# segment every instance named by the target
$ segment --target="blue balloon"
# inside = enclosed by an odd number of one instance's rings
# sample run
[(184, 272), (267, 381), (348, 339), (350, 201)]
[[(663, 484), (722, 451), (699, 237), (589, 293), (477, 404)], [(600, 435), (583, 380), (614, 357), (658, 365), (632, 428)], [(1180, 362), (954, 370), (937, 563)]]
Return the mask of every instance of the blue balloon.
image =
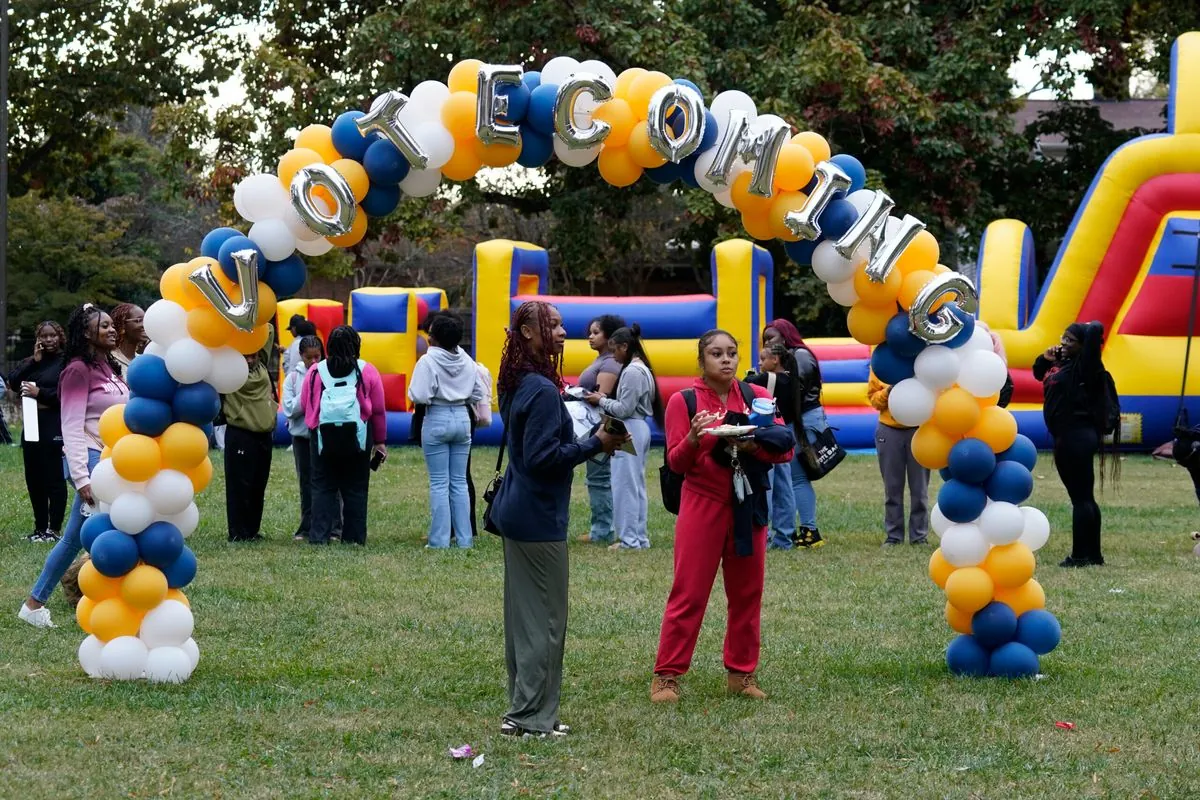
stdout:
[(552, 136), (554, 132), (554, 125), (553, 112), (558, 86), (550, 84), (541, 84), (532, 89), (526, 118), (526, 122), (539, 133), (545, 136)]
[(1010, 642), (1003, 645), (991, 653), (988, 671), (990, 676), (1009, 678), (1021, 678), (1032, 677), (1038, 673), (1039, 663), (1037, 655), (1027, 646), (1018, 642)]
[(957, 348), (966, 344), (971, 338), (975, 329), (975, 325), (976, 321), (973, 315), (963, 311), (955, 305), (948, 306), (952, 312), (959, 320), (963, 322), (963, 326), (959, 333), (949, 340), (943, 343), (944, 346), (951, 348)]
[(812, 191), (817, 187), (818, 179), (814, 176), (809, 182), (802, 190), (806, 195), (811, 195)]
[(944, 484), (939, 491), (937, 503), (943, 514), (946, 518), (955, 523), (968, 523), (978, 518), (986, 506), (987, 502), (987, 496), (982, 488), (953, 479)]
[(331, 127), (331, 136), (333, 145), (340, 155), (346, 158), (361, 162), (369, 145), (382, 138), (380, 134), (374, 132), (365, 136), (360, 133), (355, 122), (366, 114), (358, 109), (345, 112), (338, 116)]
[(92, 562), (97, 571), (108, 577), (115, 578), (123, 576), (136, 566), (138, 559), (138, 547), (134, 537), (116, 530), (111, 530), (101, 534), (93, 541), (90, 553)]
[(849, 201), (842, 199), (833, 199), (818, 218), (818, 223), (824, 237), (830, 239), (838, 239), (845, 235), (858, 219), (858, 211)]
[(686, 117), (682, 109), (676, 106), (669, 111), (666, 121), (669, 126), (672, 133), (676, 138), (683, 134)]
[(886, 329), (886, 342), (895, 354), (902, 357), (915, 359), (926, 347), (926, 343), (911, 332), (907, 313), (898, 313), (890, 319)]
[(888, 344), (884, 343), (875, 348), (871, 358), (871, 369), (879, 380), (890, 385), (894, 385), (915, 375), (915, 358), (906, 358), (896, 353)]
[(1055, 649), (1061, 640), (1061, 626), (1053, 614), (1043, 609), (1035, 609), (1024, 613), (1018, 618), (1015, 637), (1016, 641), (1026, 646), (1037, 655), (1044, 655)]
[(846, 154), (839, 154), (831, 157), (829, 161), (843, 170), (851, 178), (851, 185), (848, 192), (856, 191), (865, 187), (866, 171), (862, 163), (852, 155)]
[(516, 162), (527, 168), (536, 168), (542, 166), (548, 162), (553, 154), (553, 141), (551, 136), (542, 134), (534, 130), (527, 124), (522, 131), (522, 150)]
[(697, 150), (691, 155), (685, 158), (680, 164), (680, 179), (688, 186), (692, 188), (699, 188), (699, 183), (695, 176), (695, 167), (701, 151)]
[(169, 522), (159, 521), (151, 524), (135, 538), (141, 560), (150, 565), (160, 569), (166, 569), (177, 561), (184, 549), (184, 537), (178, 528)]
[(525, 71), (522, 76), (522, 82), (531, 91), (541, 85), (541, 76), (540, 71)]
[(497, 95), (508, 97), (508, 111), (501, 119), (507, 123), (518, 124), (524, 121), (528, 111), (531, 88), (523, 82), (519, 84), (500, 84), (497, 88)]
[(996, 456), (998, 461), (1011, 461), (1021, 464), (1032, 471), (1036, 465), (1038, 457), (1038, 451), (1032, 440), (1022, 434), (1018, 434), (1014, 443), (1011, 447)]
[(961, 676), (982, 677), (988, 673), (989, 659), (988, 652), (971, 635), (960, 635), (953, 640), (947, 648), (946, 655), (947, 666), (953, 674)]
[(200, 426), (210, 444), (210, 448), (211, 448), (215, 433), (215, 427), (211, 421)]
[(989, 446), (979, 439), (967, 438), (956, 443), (952, 448), (949, 455), (949, 470), (955, 479), (968, 484), (981, 485), (989, 478), (996, 466), (996, 457)]
[(401, 193), (399, 186), (391, 186), (380, 184), (371, 184), (368, 192), (361, 203), (363, 211), (370, 217), (383, 217), (393, 212), (399, 204)]
[(676, 78), (672, 81), (677, 84), (691, 88), (699, 95), (703, 98), (703, 93), (698, 85), (691, 81), (685, 78)]
[(235, 283), (238, 283), (237, 267), (233, 257), (233, 253), (241, 250), (250, 249), (257, 253), (257, 263), (260, 270), (267, 261), (260, 248), (246, 236), (240, 234), (229, 238), (221, 245), (217, 258), (222, 270), (229, 279)]
[(1032, 494), (1034, 481), (1031, 471), (1021, 464), (1015, 461), (1000, 461), (996, 466), (984, 486), (987, 496), (994, 501), (1019, 504), (1025, 501)]
[(194, 554), (188, 547), (184, 546), (176, 560), (168, 566), (162, 570), (167, 579), (169, 588), (178, 589), (182, 588), (192, 581), (197, 571), (197, 562)]
[(1017, 631), (1017, 616), (1009, 606), (1001, 602), (993, 601), (974, 614), (971, 622), (972, 634), (980, 645), (989, 650), (993, 650), (1013, 640)]
[(220, 396), (210, 384), (202, 382), (180, 386), (172, 402), (172, 408), (175, 421), (201, 426), (210, 424), (216, 417), (220, 410)]
[(108, 513), (96, 513), (87, 518), (82, 525), (80, 533), (80, 541), (86, 551), (90, 552), (92, 544), (98, 536), (107, 531), (116, 529)]
[(714, 147), (717, 143), (718, 129), (716, 119), (711, 111), (705, 110), (705, 127), (700, 144), (697, 149), (693, 154), (696, 158), (701, 153)]
[(645, 169), (645, 175), (657, 184), (669, 184), (681, 177), (681, 165), (669, 161), (660, 167)]
[(938, 472), (943, 481), (947, 481), (953, 478), (951, 470), (947, 467), (945, 468), (941, 468)]
[(179, 384), (168, 372), (163, 358), (157, 355), (143, 354), (132, 361), (127, 369), (126, 382), (133, 395), (170, 402)]
[(396, 146), (386, 139), (381, 139), (368, 146), (363, 157), (363, 166), (371, 182), (383, 185), (394, 186), (403, 180), (408, 175), (410, 167), (408, 162)]
[(172, 405), (166, 401), (134, 396), (127, 401), (123, 416), (125, 424), (131, 432), (153, 437), (160, 436), (173, 421)]
[(214, 229), (204, 236), (200, 249), (200, 255), (207, 258), (218, 258), (221, 247), (228, 239), (234, 236), (241, 236), (242, 232), (230, 227), (223, 227)]
[(803, 240), (796, 242), (788, 242), (784, 243), (784, 249), (788, 256), (796, 263), (801, 266), (807, 266), (811, 265), (813, 254), (817, 246), (824, 238), (816, 240)]
[(307, 270), (304, 262), (298, 254), (294, 253), (285, 260), (274, 262), (267, 262), (268, 268), (261, 279), (276, 293), (277, 299), (284, 299), (297, 293), (304, 285), (307, 279)]

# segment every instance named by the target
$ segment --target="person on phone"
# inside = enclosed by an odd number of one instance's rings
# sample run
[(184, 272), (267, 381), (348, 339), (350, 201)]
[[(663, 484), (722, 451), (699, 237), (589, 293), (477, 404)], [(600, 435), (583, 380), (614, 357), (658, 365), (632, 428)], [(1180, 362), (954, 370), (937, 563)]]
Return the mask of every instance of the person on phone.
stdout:
[[(361, 341), (358, 332), (343, 324), (332, 331), (327, 339), (327, 358), (309, 371), (303, 383), (301, 401), (307, 425), (317, 438), (312, 450), (313, 517), (309, 540), (310, 544), (328, 544), (338, 511), (337, 494), (342, 498), (343, 544), (365, 545), (367, 534), (367, 506), (372, 462), (377, 466), (386, 460), (386, 410), (382, 380), (375, 366), (360, 359)], [(349, 386), (354, 388), (354, 397), (346, 413), (354, 418), (355, 425), (322, 424), (322, 405), (328, 400), (341, 401)]]
[(817, 502), (815, 490), (801, 462), (803, 457), (801, 444), (806, 440), (811, 443), (816, 435), (828, 429), (828, 422), (821, 400), (822, 380), (819, 362), (815, 354), (804, 341), (794, 324), (785, 319), (775, 319), (765, 328), (762, 335), (763, 347), (782, 343), (792, 352), (796, 365), (792, 380), (796, 405), (794, 427), (798, 443), (791, 469), (791, 478), (795, 503), (799, 516), (799, 527), (794, 538), (797, 546), (812, 549), (822, 547), (825, 542), (817, 526)]
[(869, 375), (867, 392), (869, 404), (880, 413), (875, 433), (877, 457), (885, 492), (885, 513), (884, 518), (885, 540), (881, 546), (887, 548), (903, 544), (905, 540), (905, 488), (907, 483), (909, 498), (908, 533), (910, 543), (914, 545), (926, 545), (929, 527), (928, 494), (930, 470), (922, 466), (913, 455), (911, 444), (918, 428), (903, 425), (894, 418), (888, 409), (891, 386), (880, 381), (872, 371)]
[(648, 549), (650, 545), (648, 533), (648, 499), (646, 489), (645, 464), (650, 445), (651, 432), (645, 418), (652, 417), (659, 429), (663, 429), (663, 406), (658, 392), (656, 378), (642, 342), (640, 324), (618, 328), (608, 340), (611, 356), (622, 366), (614, 391), (616, 397), (607, 397), (597, 392), (586, 393), (585, 401), (610, 417), (621, 420), (630, 436), (635, 452), (616, 451), (611, 458), (611, 484), (615, 525), (618, 541), (609, 547), (614, 550)]
[(81, 548), (80, 533), (85, 517), (85, 504), (89, 515), (97, 506), (90, 484), (90, 474), (99, 461), (103, 446), (99, 434), (99, 418), (107, 409), (128, 399), (130, 391), (121, 376), (120, 367), (113, 355), (117, 340), (116, 330), (110, 316), (89, 302), (75, 309), (68, 318), (64, 356), (66, 364), (60, 376), (58, 388), (63, 446), (71, 479), (77, 491), (63, 535), (51, 551), (29, 597), (18, 613), (20, 619), (36, 627), (54, 627), (46, 602)]
[(296, 472), (300, 490), (301, 514), (299, 525), (292, 539), (299, 542), (307, 541), (311, 529), (312, 509), (311, 460), (310, 446), (311, 436), (300, 401), (302, 386), (308, 371), (325, 358), (323, 342), (315, 335), (305, 335), (297, 340), (299, 358), (285, 377), (282, 399), (282, 409), (287, 418)]
[[(794, 426), (796, 419), (795, 384), (792, 377), (796, 370), (796, 361), (791, 351), (782, 341), (764, 345), (760, 360), (760, 370), (746, 377), (748, 383), (764, 387), (775, 400), (777, 409), (785, 425)], [(769, 549), (790, 550), (796, 545), (796, 509), (791, 472), (794, 467), (791, 463), (774, 464), (771, 473), (771, 486), (769, 503), (772, 532), (768, 543)]]
[(117, 334), (117, 346), (112, 354), (125, 372), (136, 356), (143, 352), (149, 340), (144, 328), (144, 310), (133, 303), (121, 303), (114, 307), (111, 315)]
[[(587, 337), (590, 348), (597, 353), (596, 359), (580, 375), (578, 385), (583, 391), (597, 393), (606, 397), (612, 397), (622, 368), (619, 362), (614, 358), (609, 346), (611, 336), (626, 324), (624, 319), (618, 315), (607, 314), (596, 317), (588, 324)], [(602, 454), (587, 461), (585, 482), (588, 491), (591, 516), (589, 533), (579, 537), (578, 541), (603, 545), (612, 545), (614, 537), (614, 502), (612, 486), (612, 464), (609, 458)]]
[[(1101, 353), (1104, 333), (1103, 325), (1098, 322), (1072, 324), (1066, 328), (1058, 345), (1051, 347), (1034, 361), (1033, 375), (1043, 383), (1044, 395), (1043, 415), (1048, 431), (1053, 438), (1055, 467), (1068, 493), (1072, 506), (1072, 551), (1059, 565), (1063, 567), (1101, 566), (1105, 563), (1101, 550), (1101, 510), (1095, 499), (1095, 456), (1099, 453), (1102, 486), (1104, 481), (1106, 456), (1102, 449), (1106, 416), (1106, 391)], [(1108, 456), (1112, 479), (1116, 480), (1119, 461), (1114, 452)]]
[(489, 519), (503, 538), (504, 566), (504, 625), (509, 707), (501, 722), (501, 735), (564, 736), (570, 729), (558, 719), (568, 607), (568, 528), (573, 468), (600, 452), (612, 453), (628, 439), (599, 430), (586, 440), (576, 441), (572, 420), (562, 398), (561, 356), (566, 336), (559, 310), (541, 301), (526, 301), (515, 311), (505, 340), (497, 382), (509, 461), (503, 480), (490, 508)]
[(428, 548), (445, 549), (450, 547), (452, 527), (458, 548), (472, 548), (471, 507), (467, 484), (467, 472), (471, 446), (472, 413), (468, 407), (480, 401), (484, 395), (475, 363), (459, 346), (464, 334), (463, 323), (457, 315), (443, 311), (430, 322), (429, 349), (417, 362), (412, 374), (408, 394), (412, 403), (427, 406), (421, 432), (421, 443), (429, 475), (431, 519)]
[(33, 532), (24, 538), (31, 542), (57, 542), (65, 514), (67, 494), (63, 473), (62, 439), (58, 393), (59, 378), (65, 366), (63, 351), (66, 341), (65, 332), (57, 322), (45, 321), (37, 326), (33, 356), (20, 361), (8, 377), (8, 387), (23, 396), (36, 400), (38, 441), (32, 443), (23, 437), (21, 442), (26, 486), (34, 517)]
[(277, 405), (274, 385), (265, 364), (273, 350), (273, 335), (269, 335), (267, 341), (259, 351), (244, 356), (248, 367), (248, 377), (241, 387), (233, 393), (222, 395), (222, 415), (226, 423), (224, 460), (226, 480), (225, 492), (228, 538), (230, 542), (260, 541), (264, 538), (261, 532), (266, 490), (269, 481), (273, 450), (273, 435), (277, 420)]
[[(725, 330), (710, 330), (698, 340), (698, 360), (702, 375), (693, 384), (696, 414), (689, 419), (688, 401), (681, 392), (672, 396), (666, 410), (666, 459), (669, 469), (684, 476), (674, 541), (674, 575), (663, 618), (650, 695), (651, 703), (666, 703), (680, 700), (679, 677), (688, 671), (719, 566), (723, 572), (728, 614), (724, 651), (728, 693), (759, 699), (767, 697), (757, 683), (767, 530), (766, 492), (770, 465), (791, 461), (795, 438), (792, 430), (780, 424), (759, 428), (752, 439), (728, 443), (714, 436), (702, 435), (706, 428), (734, 419), (744, 422), (751, 412), (743, 391), (752, 391), (754, 397), (770, 397), (763, 387), (745, 386), (736, 379), (739, 357), (737, 340)], [(748, 472), (762, 478), (757, 488), (737, 490), (734, 482)]]

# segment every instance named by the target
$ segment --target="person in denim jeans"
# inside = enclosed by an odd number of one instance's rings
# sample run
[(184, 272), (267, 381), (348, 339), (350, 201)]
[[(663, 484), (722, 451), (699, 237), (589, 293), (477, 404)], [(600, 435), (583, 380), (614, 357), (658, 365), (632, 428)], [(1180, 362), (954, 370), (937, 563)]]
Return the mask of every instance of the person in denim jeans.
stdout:
[[(579, 537), (578, 541), (608, 546), (614, 541), (614, 504), (612, 490), (612, 467), (610, 455), (601, 453), (587, 460), (585, 467), (585, 484), (588, 490), (591, 519), (589, 533)], [(619, 315), (605, 314), (590, 321), (587, 332), (589, 347), (597, 353), (597, 358), (579, 375), (578, 386), (588, 392), (595, 392), (607, 397), (613, 397), (621, 367), (610, 351), (609, 338), (627, 323)]]
[(468, 407), (484, 398), (484, 390), (474, 361), (458, 346), (463, 336), (463, 323), (455, 314), (442, 313), (430, 323), (428, 352), (415, 365), (408, 396), (413, 403), (427, 406), (421, 434), (422, 447), (430, 477), (430, 500), (431, 520), (428, 548), (444, 549), (449, 547), (452, 527), (459, 548), (470, 548), (473, 543), (470, 501), (467, 484), (467, 468), (471, 445), (471, 421)]
[[(793, 376), (796, 371), (796, 362), (790, 349), (784, 343), (764, 344), (760, 359), (760, 372), (747, 374), (746, 382), (766, 388), (775, 401), (778, 412), (784, 423), (794, 428), (796, 420), (796, 406)], [(789, 462), (774, 464), (769, 475), (771, 488), (767, 498), (769, 514), (771, 521), (771, 533), (768, 542), (769, 549), (790, 550), (795, 546), (796, 532), (796, 505), (792, 477), (793, 464)]]

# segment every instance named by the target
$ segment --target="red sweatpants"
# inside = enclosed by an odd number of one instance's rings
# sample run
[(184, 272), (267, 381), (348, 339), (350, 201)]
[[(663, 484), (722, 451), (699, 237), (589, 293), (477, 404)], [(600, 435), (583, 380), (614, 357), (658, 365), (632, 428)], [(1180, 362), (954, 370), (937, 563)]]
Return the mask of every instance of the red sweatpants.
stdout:
[(760, 628), (766, 545), (766, 526), (753, 531), (753, 555), (739, 558), (735, 552), (731, 506), (694, 493), (684, 485), (674, 544), (674, 578), (664, 614), (654, 673), (680, 675), (688, 670), (715, 579), (718, 566), (722, 566), (728, 609), (727, 627), (724, 648), (724, 663), (727, 670), (739, 673), (753, 673), (757, 667), (761, 643)]

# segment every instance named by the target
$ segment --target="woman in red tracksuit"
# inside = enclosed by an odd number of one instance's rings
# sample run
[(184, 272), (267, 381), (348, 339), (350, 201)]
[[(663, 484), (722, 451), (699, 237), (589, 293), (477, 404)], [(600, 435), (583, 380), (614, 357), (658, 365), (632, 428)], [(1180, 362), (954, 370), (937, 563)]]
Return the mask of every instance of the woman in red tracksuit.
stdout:
[[(674, 578), (663, 620), (651, 691), (652, 703), (679, 701), (679, 676), (688, 671), (718, 567), (722, 567), (729, 610), (724, 655), (730, 693), (762, 699), (766, 696), (758, 687), (755, 676), (760, 647), (760, 624), (768, 518), (766, 499), (770, 467), (791, 460), (795, 436), (777, 417), (775, 425), (758, 429), (753, 440), (733, 445), (716, 437), (700, 435), (704, 429), (723, 422), (745, 422), (749, 412), (742, 392), (749, 390), (753, 397), (770, 398), (765, 388), (740, 384), (736, 377), (739, 359), (737, 342), (730, 333), (714, 329), (699, 340), (699, 359), (702, 375), (689, 391), (694, 393), (696, 415), (690, 420), (683, 392), (671, 397), (666, 413), (667, 466), (684, 478), (674, 546)], [(754, 490), (741, 502), (735, 498), (729, 447), (736, 447), (743, 468)]]

